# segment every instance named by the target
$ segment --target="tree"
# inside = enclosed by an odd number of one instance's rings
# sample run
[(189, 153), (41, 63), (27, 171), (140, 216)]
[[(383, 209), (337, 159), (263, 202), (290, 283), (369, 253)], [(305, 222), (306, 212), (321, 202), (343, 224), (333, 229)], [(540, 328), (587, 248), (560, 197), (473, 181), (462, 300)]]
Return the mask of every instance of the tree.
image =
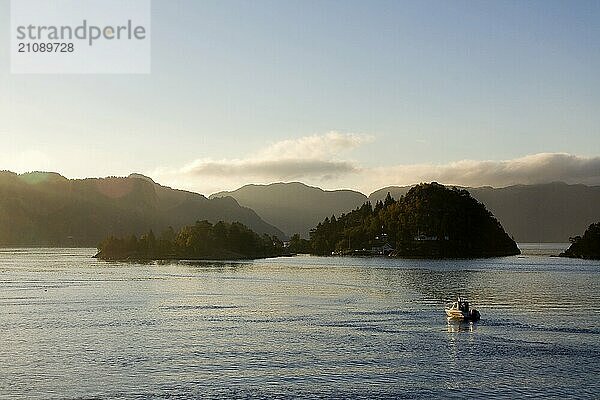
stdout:
[(393, 204), (394, 203), (394, 199), (392, 197), (390, 192), (388, 192), (383, 203), (383, 206), (386, 207), (387, 207)]
[(299, 234), (295, 233), (297, 234), (292, 235), (289, 242), (289, 251), (293, 253), (300, 253), (304, 254), (313, 252), (311, 247), (310, 242), (311, 241), (301, 238)]

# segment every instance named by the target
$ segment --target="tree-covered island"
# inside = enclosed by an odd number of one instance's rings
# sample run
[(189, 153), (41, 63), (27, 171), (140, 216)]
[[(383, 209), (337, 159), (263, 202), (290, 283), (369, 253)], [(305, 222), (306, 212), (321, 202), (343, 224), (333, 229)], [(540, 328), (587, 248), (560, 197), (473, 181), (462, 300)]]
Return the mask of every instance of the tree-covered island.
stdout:
[(183, 227), (177, 234), (171, 227), (157, 236), (151, 231), (139, 237), (132, 235), (127, 238), (117, 238), (111, 235), (98, 245), (98, 252), (95, 257), (106, 260), (167, 260), (171, 259), (184, 260), (200, 260), (204, 259), (219, 260), (250, 259), (287, 255), (282, 242), (276, 237), (265, 234), (261, 236), (240, 223), (231, 223), (219, 222), (214, 225), (206, 221), (198, 221), (195, 225)]
[(515, 255), (520, 253), (515, 241), (511, 239), (493, 215), (467, 191), (453, 187), (449, 188), (435, 182), (415, 186), (404, 196), (395, 201), (389, 194), (384, 201), (377, 202), (374, 207), (368, 202), (355, 210), (337, 217), (327, 218), (310, 232), (310, 242), (313, 253), (320, 255), (388, 255), (400, 257), (431, 258), (463, 258), (486, 257)]
[(579, 258), (588, 259), (600, 259), (600, 222), (589, 225), (583, 236), (578, 236), (570, 238), (571, 244), (567, 250), (560, 254), (561, 257)]

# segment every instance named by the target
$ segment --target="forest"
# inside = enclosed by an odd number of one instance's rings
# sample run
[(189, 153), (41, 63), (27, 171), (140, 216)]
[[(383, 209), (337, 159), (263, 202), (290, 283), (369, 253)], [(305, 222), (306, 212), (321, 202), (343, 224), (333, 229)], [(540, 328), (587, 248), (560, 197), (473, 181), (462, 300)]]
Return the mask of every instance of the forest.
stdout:
[(134, 235), (124, 238), (110, 236), (101, 242), (98, 246), (99, 253), (95, 257), (107, 260), (150, 260), (183, 259), (193, 260), (204, 259), (247, 259), (279, 256), (285, 254), (283, 243), (277, 237), (266, 234), (260, 235), (239, 222), (229, 223), (220, 221), (214, 225), (208, 221), (197, 221), (194, 225), (182, 227), (177, 233), (170, 227), (164, 231), (157, 237), (152, 230), (138, 237)]
[(348, 213), (326, 219), (318, 224), (310, 233), (310, 246), (314, 254), (323, 255), (340, 254), (371, 255), (376, 254), (403, 257), (438, 258), (484, 257), (513, 255), (521, 253), (515, 242), (504, 230), (496, 218), (466, 190), (454, 187), (449, 188), (434, 182), (415, 186), (397, 200), (393, 199), (389, 193), (383, 201), (377, 201), (374, 206), (368, 202)]

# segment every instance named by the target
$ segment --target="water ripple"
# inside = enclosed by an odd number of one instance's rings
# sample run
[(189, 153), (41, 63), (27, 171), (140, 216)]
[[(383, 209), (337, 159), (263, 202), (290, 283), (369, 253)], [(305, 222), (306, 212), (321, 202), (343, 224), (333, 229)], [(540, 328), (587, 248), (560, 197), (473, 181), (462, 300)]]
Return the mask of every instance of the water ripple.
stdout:
[[(600, 263), (535, 256), (472, 260), (415, 260), (296, 257), (236, 263), (209, 262), (128, 264), (106, 263), (90, 258), (94, 250), (68, 249), (1, 249), (0, 254), (0, 397), (10, 399), (144, 399), (233, 398), (258, 399), (401, 398), (598, 398), (600, 393), (600, 315), (596, 306), (600, 301)], [(443, 309), (445, 302), (464, 295), (483, 313), (481, 322), (473, 324), (447, 323)]]

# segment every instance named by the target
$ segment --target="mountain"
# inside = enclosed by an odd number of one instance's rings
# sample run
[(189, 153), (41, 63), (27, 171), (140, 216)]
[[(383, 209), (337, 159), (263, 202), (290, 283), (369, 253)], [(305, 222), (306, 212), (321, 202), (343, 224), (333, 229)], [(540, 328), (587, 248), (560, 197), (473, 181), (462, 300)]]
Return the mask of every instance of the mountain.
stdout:
[[(19, 175), (5, 171), (0, 173), (0, 246), (53, 245), (95, 246), (109, 234), (122, 235), (146, 233), (150, 228), (158, 232), (171, 225), (176, 229), (205, 219), (213, 223), (220, 221), (242, 223), (260, 234), (266, 233), (283, 239), (297, 232), (308, 238), (308, 232), (326, 217), (348, 212), (362, 205), (368, 197), (358, 192), (349, 190), (328, 191), (298, 183), (279, 183), (267, 185), (248, 185), (232, 192), (215, 193), (208, 199), (202, 195), (159, 185), (143, 175), (133, 174), (128, 177), (95, 178), (70, 180), (56, 173), (38, 172)], [(563, 183), (518, 185), (501, 188), (484, 187), (467, 189), (473, 197), (482, 202), (496, 217), (508, 233), (520, 242), (567, 242), (570, 237), (579, 234), (600, 217), (600, 186), (570, 185)], [(412, 188), (391, 186), (372, 193), (369, 197), (373, 205), (378, 200), (383, 200), (388, 192), (397, 200)]]
[[(476, 188), (466, 188), (472, 196), (484, 204), (496, 217), (501, 223), (507, 232), (518, 242), (567, 242), (569, 238), (585, 230), (588, 225), (600, 218), (600, 186), (572, 185), (558, 182), (554, 183), (529, 185), (516, 185), (503, 188), (482, 187)], [(394, 199), (405, 195), (411, 187), (399, 187), (391, 186), (372, 193), (369, 198), (373, 203), (384, 198), (389, 191)]]
[(19, 175), (3, 170), (0, 174), (0, 246), (20, 246), (37, 245), (60, 246), (95, 246), (108, 235), (120, 235), (139, 234), (152, 229), (158, 232), (170, 226), (177, 229), (200, 220), (234, 222), (240, 222), (261, 234), (265, 233), (283, 238), (285, 233), (262, 220), (253, 210), (241, 206), (232, 198), (208, 199), (200, 194), (164, 187), (141, 175), (133, 174), (128, 177), (77, 179), (70, 180), (56, 173), (38, 172)]
[(298, 233), (304, 237), (308, 237), (309, 230), (326, 217), (336, 214), (347, 212), (361, 205), (367, 201), (367, 197), (361, 193), (349, 190), (342, 190), (326, 191), (316, 187), (312, 187), (298, 182), (291, 183), (277, 183), (266, 185), (248, 185), (231, 192), (222, 192), (211, 195), (210, 199), (215, 199), (230, 196), (236, 199), (241, 205), (252, 208), (266, 221), (280, 228), (289, 236)]

